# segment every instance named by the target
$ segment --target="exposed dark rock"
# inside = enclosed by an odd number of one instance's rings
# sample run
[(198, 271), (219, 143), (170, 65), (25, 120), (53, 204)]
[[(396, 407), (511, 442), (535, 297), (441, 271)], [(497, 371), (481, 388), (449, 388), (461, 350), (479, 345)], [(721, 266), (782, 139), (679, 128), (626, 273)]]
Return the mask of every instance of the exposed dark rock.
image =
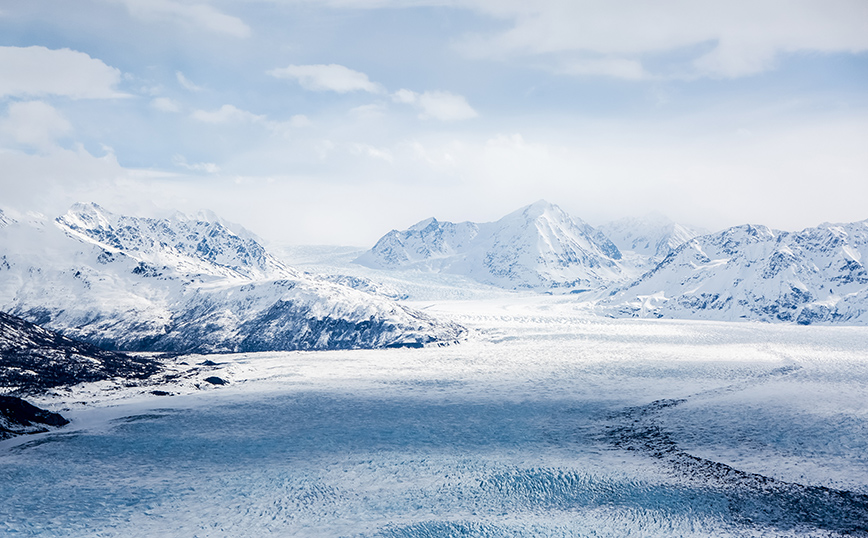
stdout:
[(24, 434), (42, 433), (48, 431), (48, 427), (58, 427), (70, 423), (67, 419), (56, 413), (41, 409), (19, 398), (10, 396), (0, 396), (0, 440)]
[(855, 536), (868, 537), (868, 495), (824, 487), (792, 483), (736, 469), (728, 465), (694, 456), (680, 449), (669, 433), (660, 424), (660, 414), (667, 408), (679, 405), (687, 400), (658, 400), (644, 406), (628, 408), (612, 417), (613, 423), (607, 430), (607, 438), (618, 449), (640, 452), (658, 460), (681, 478), (722, 492), (728, 502), (729, 511), (735, 520), (789, 530), (812, 528)]
[(0, 312), (0, 388), (5, 388), (18, 394), (33, 394), (52, 388), (119, 377), (141, 379), (151, 376), (161, 369), (159, 363), (151, 359), (107, 351), (92, 345), (68, 338), (11, 315)]
[(212, 377), (205, 378), (204, 381), (214, 385), (225, 385), (229, 383), (225, 380), (219, 377), (215, 376), (210, 376)]

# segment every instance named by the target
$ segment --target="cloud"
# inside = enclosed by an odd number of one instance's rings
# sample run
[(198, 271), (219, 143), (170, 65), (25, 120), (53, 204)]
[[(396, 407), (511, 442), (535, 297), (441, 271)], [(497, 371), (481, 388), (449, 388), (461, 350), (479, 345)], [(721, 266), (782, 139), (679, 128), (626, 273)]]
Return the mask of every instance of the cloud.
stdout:
[(151, 105), (154, 109), (166, 112), (176, 113), (180, 111), (180, 107), (178, 103), (171, 99), (163, 97), (159, 97), (152, 100)]
[(13, 144), (43, 150), (48, 150), (56, 145), (56, 140), (71, 133), (73, 129), (70, 123), (55, 108), (41, 101), (32, 101), (28, 102), (16, 102), (9, 105), (6, 118), (0, 119), (0, 141), (7, 141)]
[[(727, 2), (667, 0), (652, 2), (637, 0), (602, 2), (591, 0), (539, 0), (533, 3), (505, 0), (468, 0), (460, 5), (512, 22), (512, 27), (504, 31), (466, 36), (457, 43), (458, 48), (473, 57), (504, 59), (518, 57), (550, 64), (554, 61), (568, 64), (576, 56), (645, 63), (649, 57), (694, 50), (694, 57), (686, 67), (688, 76), (726, 77), (731, 78), (751, 75), (773, 68), (778, 55), (799, 51), (856, 53), (868, 50), (868, 4), (860, 0), (773, 0), (762, 2), (731, 0)], [(638, 78), (636, 68), (595, 69), (593, 62), (584, 68), (559, 70), (580, 75), (600, 75), (632, 79)]]
[(607, 58), (605, 59), (575, 60), (562, 63), (553, 70), (557, 73), (568, 75), (593, 76), (606, 76), (631, 80), (638, 80), (651, 77), (645, 70), (639, 61), (617, 58)]
[(265, 115), (260, 115), (241, 109), (229, 104), (225, 104), (220, 108), (214, 111), (196, 110), (189, 116), (193, 119), (204, 123), (216, 125), (223, 124), (239, 124), (258, 125), (265, 128), (275, 135), (282, 136), (289, 136), (297, 129), (312, 125), (311, 119), (302, 114), (293, 115), (288, 120), (282, 121), (271, 120)]
[(312, 125), (311, 120), (306, 116), (302, 114), (296, 114), (298, 115), (293, 115), (287, 123), (288, 127), (296, 128), (305, 127)]
[(203, 90), (203, 88), (195, 84), (191, 81), (180, 71), (176, 71), (176, 78), (179, 84), (185, 89), (192, 92), (199, 92)]
[(215, 111), (196, 110), (190, 115), (194, 119), (206, 123), (214, 124), (235, 123), (257, 123), (266, 121), (266, 116), (254, 114), (248, 111), (242, 110), (230, 104), (224, 104), (221, 108)]
[(303, 88), (313, 91), (332, 91), (340, 93), (346, 93), (354, 91), (364, 91), (372, 93), (383, 93), (383, 89), (380, 85), (369, 80), (366, 74), (353, 70), (341, 65), (333, 64), (326, 65), (290, 65), (286, 67), (269, 70), (267, 74), (277, 78), (296, 80)]
[(183, 3), (172, 0), (121, 0), (133, 16), (146, 20), (159, 21), (174, 21), (203, 28), (210, 31), (242, 38), (248, 37), (251, 32), (250, 27), (237, 17), (227, 15), (204, 3), (196, 4)]
[(115, 98), (128, 96), (115, 89), (121, 78), (121, 72), (86, 54), (68, 49), (55, 50), (40, 46), (22, 47), (5, 47), (0, 47), (0, 97), (13, 96), (42, 96), (53, 95), (64, 96), (76, 99), (97, 98)]
[(389, 149), (381, 149), (368, 144), (360, 143), (352, 143), (349, 147), (351, 154), (358, 156), (364, 155), (375, 159), (379, 159), (391, 163), (394, 161), (394, 157)]
[(192, 171), (201, 172), (205, 172), (210, 174), (214, 174), (220, 172), (220, 168), (217, 164), (204, 162), (191, 164), (187, 162), (186, 158), (181, 155), (175, 155), (172, 159), (173, 164), (181, 168)]
[(384, 116), (387, 109), (387, 106), (383, 103), (373, 103), (371, 104), (363, 105), (352, 108), (349, 112), (350, 115), (359, 119), (378, 119)]
[(443, 91), (427, 91), (421, 94), (405, 89), (400, 89), (392, 95), (394, 102), (413, 105), (422, 110), (419, 117), (423, 119), (433, 118), (442, 121), (456, 121), (470, 119), (478, 116), (477, 112), (469, 105), (464, 97)]

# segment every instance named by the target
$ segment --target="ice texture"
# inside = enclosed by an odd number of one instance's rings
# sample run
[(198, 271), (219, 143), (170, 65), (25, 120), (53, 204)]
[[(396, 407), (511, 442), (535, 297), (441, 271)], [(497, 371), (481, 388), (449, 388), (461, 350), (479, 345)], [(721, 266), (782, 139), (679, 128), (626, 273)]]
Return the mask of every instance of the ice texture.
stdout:
[[(0, 445), (0, 534), (15, 536), (184, 536), (509, 537), (566, 536), (807, 537), (866, 536), (868, 516), (868, 365), (866, 328), (601, 318), (582, 313), (559, 297), (521, 305), (505, 300), (429, 303), (429, 311), (456, 319), (473, 330), (472, 338), (459, 346), (440, 348), (212, 355), (209, 374), (228, 381), (224, 386), (165, 385), (174, 396), (155, 396), (141, 389), (83, 385), (36, 403), (73, 419), (63, 430)], [(188, 356), (177, 360), (198, 365), (202, 357)]]

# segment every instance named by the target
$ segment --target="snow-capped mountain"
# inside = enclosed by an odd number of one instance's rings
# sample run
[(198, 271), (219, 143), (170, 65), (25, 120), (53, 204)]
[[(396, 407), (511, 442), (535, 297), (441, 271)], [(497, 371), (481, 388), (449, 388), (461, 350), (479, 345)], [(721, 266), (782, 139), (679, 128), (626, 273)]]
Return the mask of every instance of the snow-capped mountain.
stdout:
[(144, 357), (136, 357), (104, 350), (83, 342), (76, 341), (0, 311), (0, 390), (22, 394), (35, 393), (49, 388), (117, 377), (132, 378), (145, 378), (159, 371), (161, 366), (155, 361)]
[(251, 238), (243, 238), (231, 231), (218, 220), (209, 221), (190, 218), (178, 212), (172, 219), (154, 219), (114, 215), (94, 203), (76, 204), (64, 215), (55, 220), (69, 235), (99, 246), (110, 253), (128, 253), (135, 256), (143, 265), (142, 270), (156, 271), (160, 267), (173, 267), (186, 273), (256, 280), (299, 276), (297, 272), (290, 269), (267, 253), (257, 241)]
[(380, 239), (375, 246), (357, 259), (356, 263), (379, 269), (414, 269), (465, 275), (484, 283), (511, 289), (533, 289), (540, 290), (601, 288), (613, 282), (622, 282), (629, 276), (618, 263), (621, 255), (617, 247), (600, 232), (584, 222), (568, 215), (557, 206), (541, 200), (490, 223), (453, 223), (427, 219), (403, 231), (393, 230)]
[(184, 352), (218, 352), (401, 346), (454, 341), (464, 332), (458, 325), (440, 322), (389, 300), (302, 274), (273, 258), (253, 237), (240, 237), (218, 221), (208, 221), (177, 215), (170, 219), (150, 219), (115, 215), (94, 204), (77, 204), (54, 222), (16, 223), (0, 229), (0, 309), (78, 339), (112, 349)]
[(845, 224), (825, 224), (798, 232), (782, 232), (762, 226), (744, 225), (692, 239), (667, 256), (657, 267), (603, 303), (611, 307), (611, 311), (624, 315), (728, 320), (743, 319), (791, 322), (803, 324), (822, 322), (868, 323), (868, 276), (864, 264), (868, 257), (868, 220)]
[(653, 213), (639, 218), (625, 218), (603, 224), (597, 228), (617, 246), (622, 253), (631, 252), (650, 258), (655, 264), (660, 261), (682, 244), (697, 236), (708, 234), (706, 230), (677, 223), (660, 214)]

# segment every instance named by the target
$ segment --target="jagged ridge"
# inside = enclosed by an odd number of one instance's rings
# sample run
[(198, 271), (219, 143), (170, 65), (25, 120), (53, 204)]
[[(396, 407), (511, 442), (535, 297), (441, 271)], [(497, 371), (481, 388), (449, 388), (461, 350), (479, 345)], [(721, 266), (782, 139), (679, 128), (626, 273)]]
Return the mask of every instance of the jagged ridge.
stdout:
[(748, 319), (806, 324), (822, 322), (868, 323), (868, 275), (862, 261), (868, 256), (868, 220), (845, 224), (825, 224), (798, 232), (781, 232), (764, 226), (744, 225), (692, 239), (672, 253), (651, 271), (604, 303), (615, 313), (623, 315), (731, 320)]
[(440, 322), (383, 298), (302, 274), (274, 259), (252, 236), (240, 237), (220, 223), (187, 218), (151, 219), (115, 215), (94, 204), (78, 204), (51, 226), (14, 225), (2, 229), (0, 244), (4, 253), (0, 269), (10, 277), (0, 280), (0, 308), (73, 337), (112, 349), (184, 352), (220, 352), (401, 346), (456, 342), (466, 331), (458, 325)]
[(618, 263), (621, 255), (617, 247), (600, 232), (582, 221), (569, 216), (557, 206), (541, 200), (490, 223), (453, 223), (427, 219), (403, 231), (393, 230), (380, 239), (374, 247), (356, 260), (360, 264), (379, 269), (417, 269), (466, 275), (481, 282), (511, 289), (534, 289), (539, 290), (589, 288), (598, 288), (628, 279), (628, 275)]

